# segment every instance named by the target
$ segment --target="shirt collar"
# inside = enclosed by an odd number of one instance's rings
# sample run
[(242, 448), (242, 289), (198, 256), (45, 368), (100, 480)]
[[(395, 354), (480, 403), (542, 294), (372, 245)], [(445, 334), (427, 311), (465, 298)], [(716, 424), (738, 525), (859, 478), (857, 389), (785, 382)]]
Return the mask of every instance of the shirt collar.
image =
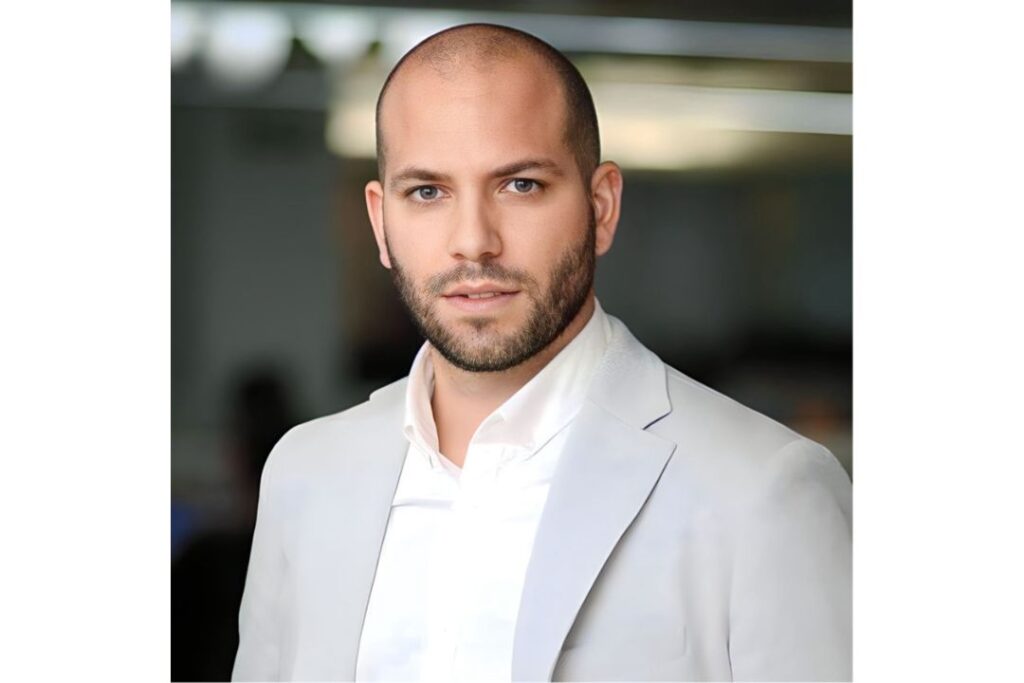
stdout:
[[(591, 379), (604, 354), (611, 336), (611, 323), (596, 299), (593, 315), (581, 331), (540, 372), (483, 421), (470, 441), (471, 445), (493, 444), (512, 448), (521, 452), (522, 457), (530, 457), (567, 425), (583, 405)], [(415, 357), (410, 372), (405, 401), (404, 434), (429, 460), (433, 467), (445, 466), (438, 450), (438, 437), (431, 407), (431, 399), (434, 387), (434, 375), (428, 343), (424, 343)]]

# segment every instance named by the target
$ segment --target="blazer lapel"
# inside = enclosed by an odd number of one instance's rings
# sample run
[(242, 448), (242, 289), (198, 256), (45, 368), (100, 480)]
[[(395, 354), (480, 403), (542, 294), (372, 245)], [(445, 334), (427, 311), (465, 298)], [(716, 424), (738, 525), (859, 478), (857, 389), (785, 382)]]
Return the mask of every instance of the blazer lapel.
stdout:
[(363, 441), (348, 444), (350, 451), (340, 460), (339, 471), (331, 481), (329, 502), (323, 511), (337, 523), (320, 525), (324, 534), (317, 542), (319, 557), (317, 595), (311, 596), (309, 608), (319, 613), (320, 623), (335, 625), (323, 630), (323, 641), (308, 649), (306, 656), (311, 657), (309, 674), (319, 678), (354, 680), (361, 632), (392, 503), (408, 446), (401, 428), (405, 381), (381, 389), (371, 397), (372, 408), (377, 414), (363, 432)]
[(674, 450), (675, 444), (643, 430), (669, 411), (664, 366), (658, 358), (639, 344), (618, 321), (613, 319), (614, 332), (605, 360), (595, 376), (587, 403), (577, 417), (553, 479), (528, 566), (516, 628), (512, 666), (512, 680), (550, 680), (563, 643), (596, 578), (621, 537), (641, 509)]

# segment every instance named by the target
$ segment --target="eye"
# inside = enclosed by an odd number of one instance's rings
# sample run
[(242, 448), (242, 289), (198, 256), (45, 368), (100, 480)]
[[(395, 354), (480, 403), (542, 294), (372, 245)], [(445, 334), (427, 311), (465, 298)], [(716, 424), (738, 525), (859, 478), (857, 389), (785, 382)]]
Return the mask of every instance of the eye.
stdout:
[(510, 182), (505, 186), (513, 191), (513, 193), (526, 194), (533, 192), (540, 187), (539, 183), (534, 180), (522, 178), (517, 178), (510, 181)]
[(415, 188), (410, 193), (413, 198), (420, 201), (432, 201), (438, 199), (440, 196), (440, 190), (435, 186), (430, 186), (428, 185)]

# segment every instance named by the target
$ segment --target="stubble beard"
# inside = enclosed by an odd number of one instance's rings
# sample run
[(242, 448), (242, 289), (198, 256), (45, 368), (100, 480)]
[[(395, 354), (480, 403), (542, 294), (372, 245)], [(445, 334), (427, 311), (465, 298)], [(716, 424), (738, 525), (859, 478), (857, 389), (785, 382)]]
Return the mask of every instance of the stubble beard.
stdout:
[[(452, 365), (469, 372), (499, 372), (516, 367), (541, 352), (563, 333), (582, 309), (592, 288), (596, 266), (596, 226), (592, 211), (585, 238), (579, 246), (569, 248), (551, 269), (548, 289), (542, 292), (536, 279), (524, 270), (508, 268), (490, 261), (479, 263), (463, 263), (446, 272), (430, 277), (421, 291), (403, 270), (388, 246), (392, 277), (402, 301), (421, 335)], [(465, 318), (473, 331), (460, 334), (442, 323), (436, 312), (442, 293), (458, 282), (484, 279), (516, 288), (532, 302), (526, 321), (514, 332), (502, 334), (488, 330), (495, 324), (489, 317)]]

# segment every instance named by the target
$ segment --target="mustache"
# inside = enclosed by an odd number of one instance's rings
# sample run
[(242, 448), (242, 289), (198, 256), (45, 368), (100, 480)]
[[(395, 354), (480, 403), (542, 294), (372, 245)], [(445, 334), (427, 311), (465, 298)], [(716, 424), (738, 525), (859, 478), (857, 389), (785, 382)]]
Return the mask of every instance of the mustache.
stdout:
[(429, 293), (436, 296), (441, 295), (452, 286), (463, 281), (478, 280), (488, 280), (504, 285), (513, 285), (525, 288), (535, 284), (535, 279), (524, 270), (513, 268), (507, 268), (499, 264), (490, 262), (479, 264), (462, 263), (447, 271), (431, 276), (426, 283), (426, 288)]

